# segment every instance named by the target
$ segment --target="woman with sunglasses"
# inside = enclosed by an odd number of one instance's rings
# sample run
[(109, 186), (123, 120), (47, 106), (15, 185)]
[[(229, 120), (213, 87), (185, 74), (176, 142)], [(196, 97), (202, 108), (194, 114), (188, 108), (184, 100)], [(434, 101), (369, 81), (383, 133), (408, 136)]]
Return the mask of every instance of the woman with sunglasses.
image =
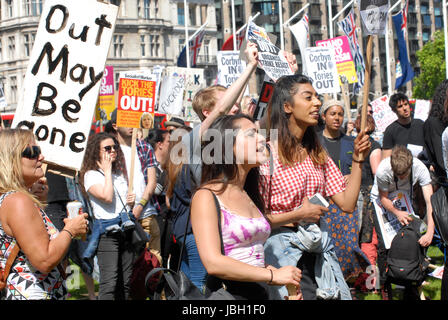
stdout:
[(83, 163), (80, 172), (80, 180), (84, 191), (89, 197), (95, 219), (91, 238), (88, 247), (82, 256), (87, 258), (97, 254), (100, 277), (98, 300), (129, 299), (129, 285), (134, 254), (130, 238), (131, 234), (126, 232), (122, 228), (125, 221), (132, 222), (127, 219), (123, 220), (135, 201), (135, 194), (128, 194), (128, 180), (124, 156), (116, 139), (113, 135), (102, 132), (90, 137), (87, 145)]
[(5, 129), (0, 132), (0, 265), (3, 270), (9, 257), (15, 250), (19, 250), (6, 280), (5, 299), (10, 300), (29, 300), (64, 299), (67, 293), (64, 279), (65, 275), (61, 262), (67, 254), (73, 238), (86, 233), (87, 229), (86, 212), (73, 219), (64, 219), (65, 227), (59, 232), (44, 212), (44, 205), (29, 191), (33, 184), (45, 175), (42, 166), (44, 158), (32, 132), (27, 130), (17, 129)]
[[(309, 78), (302, 75), (282, 76), (276, 83), (272, 97), (268, 105), (267, 120), (268, 137), (272, 158), (260, 167), (259, 189), (269, 212), (268, 217), (272, 225), (280, 227), (273, 231), (265, 244), (266, 262), (276, 268), (288, 265), (298, 266), (302, 271), (301, 289), (305, 300), (316, 299), (351, 299), (350, 292), (344, 278), (331, 244), (325, 219), (319, 219), (329, 209), (310, 203), (307, 199), (318, 193), (332, 200), (347, 213), (354, 210), (360, 189), (362, 158), (368, 151), (370, 146), (367, 135), (360, 133), (354, 143), (354, 148), (352, 160), (352, 172), (347, 185), (338, 168), (321, 145), (315, 131), (315, 127), (318, 123), (321, 102)], [(286, 294), (284, 287), (274, 287), (271, 293), (273, 299), (282, 299)]]

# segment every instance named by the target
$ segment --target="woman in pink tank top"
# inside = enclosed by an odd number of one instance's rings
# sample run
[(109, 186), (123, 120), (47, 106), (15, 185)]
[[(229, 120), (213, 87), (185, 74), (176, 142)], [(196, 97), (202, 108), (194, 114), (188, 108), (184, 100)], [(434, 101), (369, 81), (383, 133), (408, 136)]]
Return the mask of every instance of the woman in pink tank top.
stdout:
[[(209, 275), (218, 278), (237, 299), (268, 299), (265, 284), (274, 285), (291, 285), (298, 288), (302, 273), (298, 268), (291, 266), (278, 269), (265, 265), (263, 244), (270, 234), (271, 227), (264, 215), (264, 204), (257, 188), (258, 167), (269, 159), (265, 139), (258, 132), (256, 125), (250, 117), (242, 115), (226, 116), (218, 118), (208, 130), (205, 136), (214, 137), (203, 143), (202, 161), (203, 159), (201, 186), (193, 197), (191, 207), (191, 223), (201, 260)], [(221, 235), (219, 229), (218, 216), (220, 217)], [(224, 252), (221, 251), (221, 236)], [(219, 216), (216, 204), (219, 204)]]

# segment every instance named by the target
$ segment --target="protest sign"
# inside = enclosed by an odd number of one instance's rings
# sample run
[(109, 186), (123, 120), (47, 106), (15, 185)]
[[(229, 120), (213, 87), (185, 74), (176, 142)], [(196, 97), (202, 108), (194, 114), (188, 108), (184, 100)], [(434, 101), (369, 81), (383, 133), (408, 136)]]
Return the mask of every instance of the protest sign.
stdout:
[[(150, 70), (143, 71), (129, 71), (120, 73), (118, 102), (117, 115), (117, 126), (119, 127), (151, 129), (154, 124), (154, 112), (156, 81), (156, 76), (152, 75)], [(149, 122), (146, 122), (147, 118)]]
[(185, 75), (181, 75), (177, 73), (167, 74), (162, 77), (162, 83), (160, 89), (160, 97), (159, 101), (158, 112), (165, 114), (183, 116), (183, 103), (185, 88)]
[(185, 91), (183, 103), (183, 112), (184, 120), (188, 122), (200, 122), (199, 118), (195, 112), (192, 107), (192, 102), (195, 95), (198, 91), (206, 86), (204, 76), (204, 69), (198, 68), (167, 67), (166, 70), (167, 74), (172, 74), (176, 73), (185, 77)]
[(111, 66), (106, 66), (102, 80), (101, 79), (100, 91), (97, 103), (96, 114), (96, 119), (105, 121), (110, 119), (110, 115), (115, 108), (115, 103), (114, 84), (115, 86), (113, 67)]
[(357, 83), (358, 81), (349, 43), (347, 36), (340, 36), (327, 40), (322, 40), (316, 41), (316, 46), (321, 47), (327, 47), (334, 48), (334, 55), (338, 74), (345, 77), (349, 83)]
[(364, 27), (365, 34), (370, 35), (377, 35), (385, 33), (385, 28), (387, 20), (387, 13), (389, 9), (389, 0), (360, 0), (360, 12)]
[(233, 82), (237, 80), (244, 70), (246, 66), (245, 62), (239, 59), (239, 51), (218, 51), (217, 55), (218, 73), (218, 84), (222, 85), (225, 87), (229, 87)]
[(398, 119), (397, 115), (393, 112), (389, 105), (389, 96), (385, 95), (371, 102), (373, 114), (373, 119), (374, 117), (376, 127), (376, 131), (380, 132), (384, 132), (387, 127), (393, 122)]
[(157, 65), (153, 67), (152, 72), (152, 73), (155, 77), (156, 82), (156, 86), (155, 97), (156, 97), (155, 104), (155, 111), (157, 111), (159, 102), (160, 94), (159, 94), (161, 82), (163, 71), (165, 68), (166, 67), (161, 65)]
[(274, 92), (274, 83), (266, 80), (263, 83), (256, 108), (253, 116), (254, 120), (260, 120), (263, 116), (267, 108), (267, 106), (272, 96), (273, 90)]
[(271, 42), (265, 29), (258, 26), (250, 20), (248, 23), (246, 39), (256, 44), (258, 49), (259, 67), (263, 69), (269, 77), (275, 81), (285, 75), (292, 75), (294, 72), (286, 59), (284, 51), (277, 47)]
[[(392, 241), (396, 234), (402, 227), (396, 216), (392, 213), (386, 210), (382, 205), (379, 199), (375, 199), (377, 200), (373, 201), (375, 209), (381, 232), (386, 249), (389, 249)], [(415, 215), (412, 206), (409, 195), (404, 191), (399, 190), (394, 192), (389, 193), (388, 197), (392, 202), (395, 208), (399, 209), (399, 210), (408, 212), (412, 217), (414, 219), (419, 219), (419, 217)]]
[(307, 65), (307, 75), (313, 79), (313, 86), (319, 94), (326, 93), (335, 93), (340, 92), (339, 78), (338, 75), (334, 56), (334, 52), (331, 48), (323, 47), (307, 47), (305, 50), (305, 62)]
[(81, 166), (98, 96), (98, 94), (112, 35), (114, 31), (118, 10), (117, 6), (96, 1), (86, 0), (71, 1), (67, 0), (46, 0), (43, 9), (22, 89), (12, 126), (29, 129), (34, 132), (48, 164), (78, 171)]
[(431, 105), (431, 101), (417, 99), (415, 102), (414, 119), (420, 119), (423, 121), (425, 121), (428, 117)]

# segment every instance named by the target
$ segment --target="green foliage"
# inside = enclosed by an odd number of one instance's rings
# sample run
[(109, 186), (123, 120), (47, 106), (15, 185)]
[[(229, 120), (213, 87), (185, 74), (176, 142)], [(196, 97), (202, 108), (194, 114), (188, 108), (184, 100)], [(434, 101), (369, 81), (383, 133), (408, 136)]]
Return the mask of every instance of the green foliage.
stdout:
[(420, 99), (431, 100), (437, 86), (444, 80), (446, 75), (445, 54), (445, 49), (444, 36), (443, 31), (435, 31), (434, 40), (426, 43), (421, 50), (417, 51), (416, 55), (420, 65), (421, 71), (418, 77), (414, 77), (413, 98)]

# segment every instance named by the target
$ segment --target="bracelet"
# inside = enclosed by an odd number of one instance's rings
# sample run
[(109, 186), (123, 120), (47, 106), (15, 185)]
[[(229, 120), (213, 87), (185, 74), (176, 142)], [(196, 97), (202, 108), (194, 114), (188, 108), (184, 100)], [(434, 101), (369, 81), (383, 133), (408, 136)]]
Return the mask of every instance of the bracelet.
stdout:
[(267, 269), (269, 270), (271, 274), (271, 277), (270, 281), (267, 282), (267, 284), (272, 284), (273, 278), (273, 273), (272, 269)]
[(141, 198), (140, 202), (139, 200), (139, 204), (140, 204), (144, 207), (147, 203), (149, 201), (143, 198)]
[(352, 157), (352, 161), (358, 163), (363, 163), (364, 161), (365, 160), (359, 161), (361, 160), (356, 160), (353, 158)]
[(65, 231), (70, 235), (71, 239), (74, 239), (74, 237), (72, 233), (66, 229), (61, 230), (64, 231)]

